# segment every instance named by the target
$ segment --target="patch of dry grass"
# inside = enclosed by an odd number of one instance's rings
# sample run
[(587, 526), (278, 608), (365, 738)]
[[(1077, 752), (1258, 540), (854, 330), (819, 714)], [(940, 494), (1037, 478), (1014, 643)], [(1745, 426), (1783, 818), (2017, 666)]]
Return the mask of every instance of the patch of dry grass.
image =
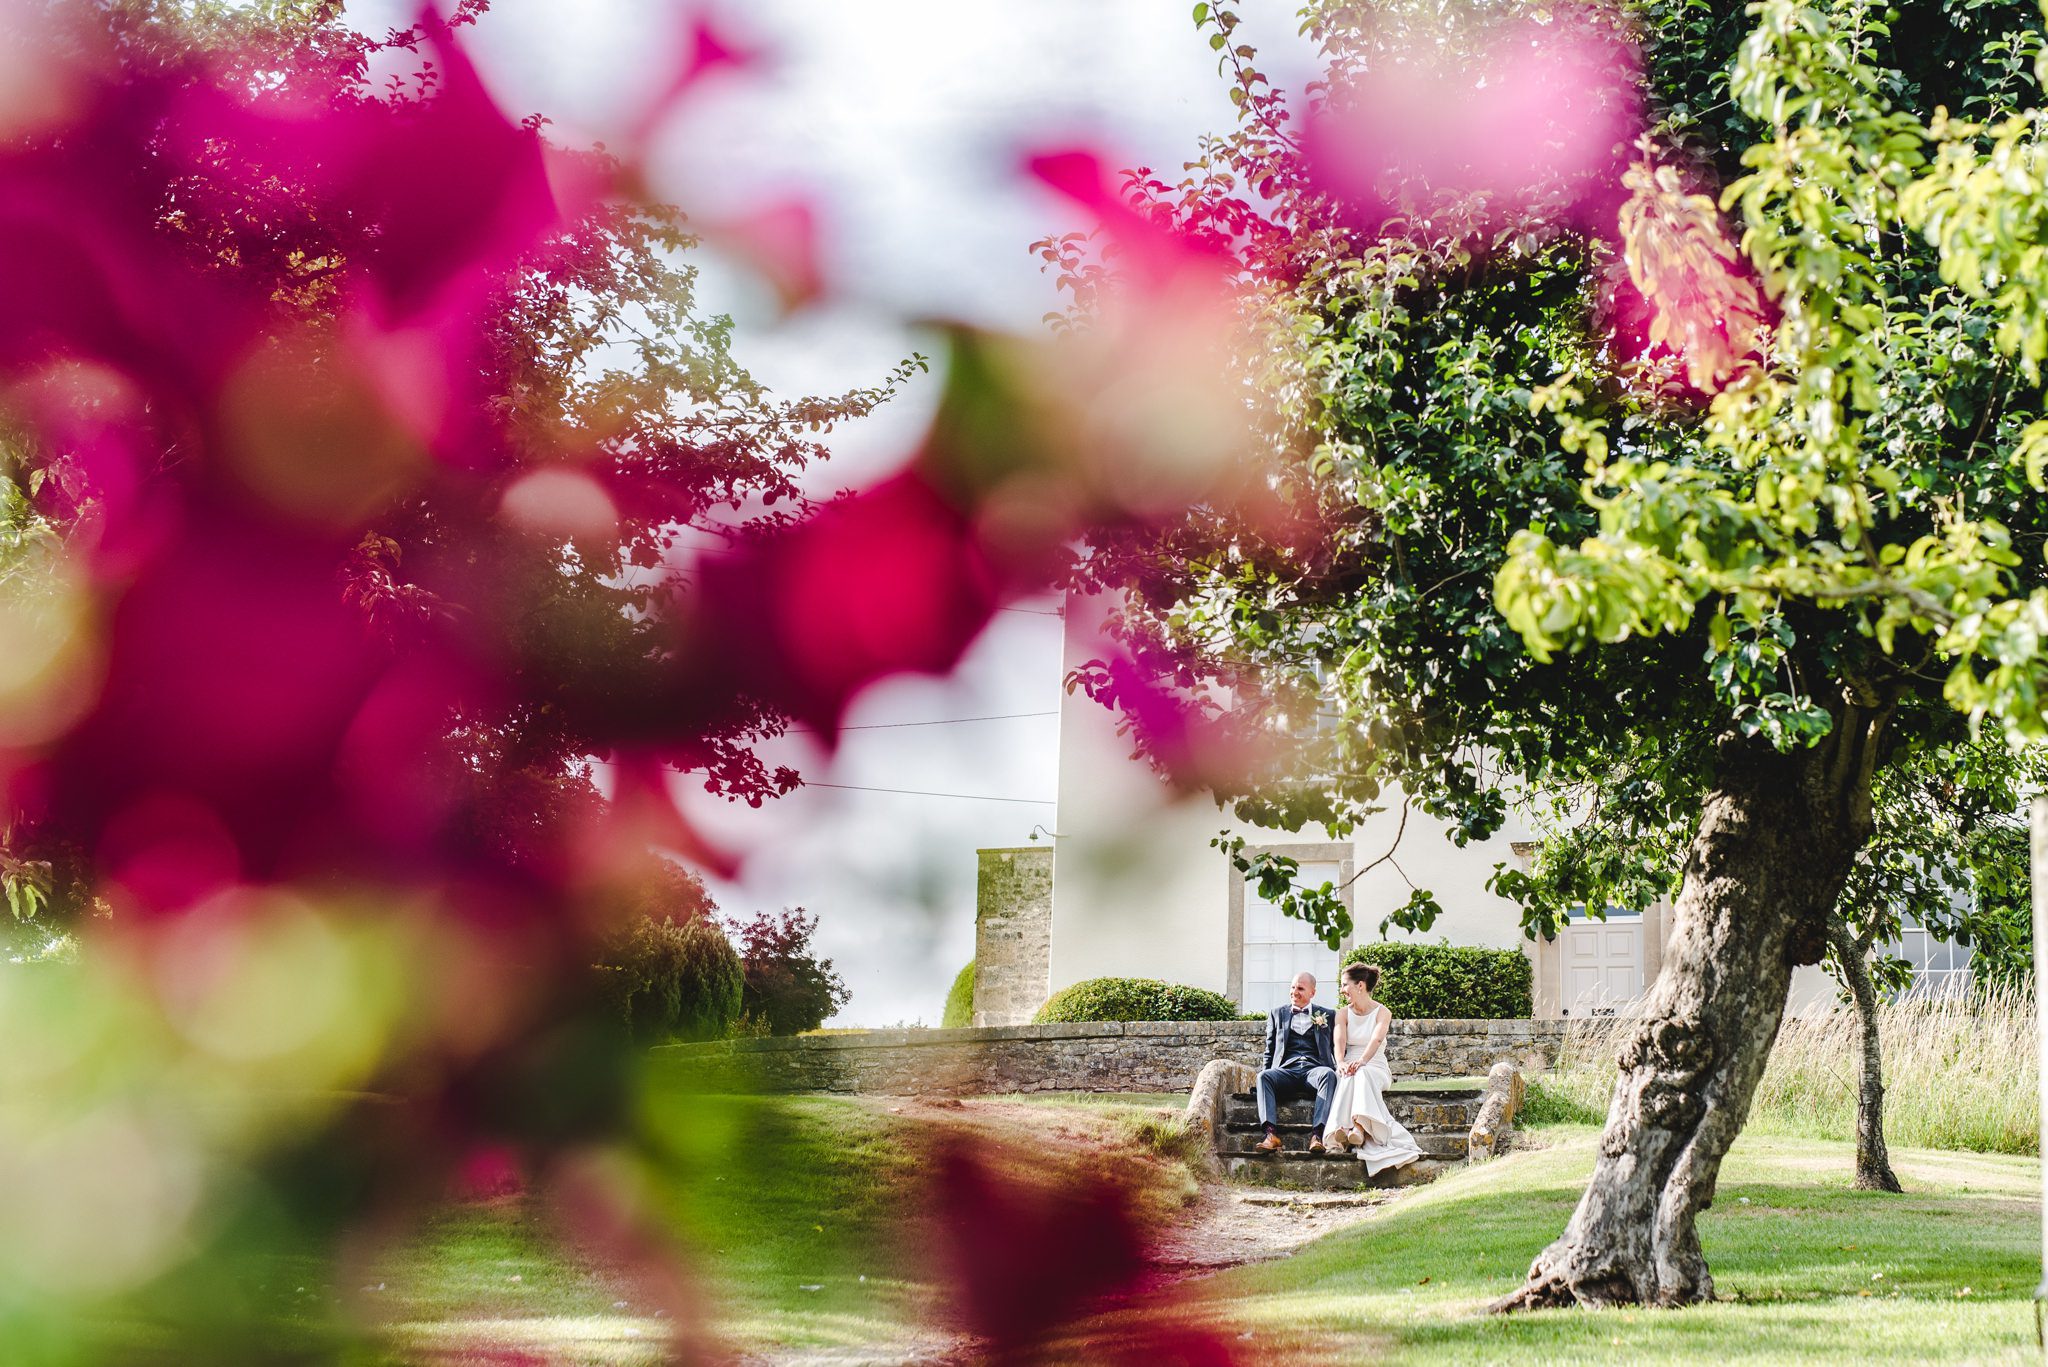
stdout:
[[(1885, 1129), (1891, 1145), (2027, 1155), (2038, 1153), (2040, 1117), (2036, 1075), (2036, 1007), (2032, 994), (2007, 990), (1977, 996), (1897, 1001), (1879, 1007), (1886, 1088)], [(1842, 1139), (1854, 1136), (1859, 1031), (1854, 1012), (1845, 1007), (1787, 1018), (1754, 1101), (1749, 1127), (1758, 1133)], [(1612, 1017), (1574, 1022), (1554, 1069), (1536, 1082), (1530, 1121), (1599, 1121), (1606, 1113), (1615, 1075), (1613, 1061), (1634, 1020)]]

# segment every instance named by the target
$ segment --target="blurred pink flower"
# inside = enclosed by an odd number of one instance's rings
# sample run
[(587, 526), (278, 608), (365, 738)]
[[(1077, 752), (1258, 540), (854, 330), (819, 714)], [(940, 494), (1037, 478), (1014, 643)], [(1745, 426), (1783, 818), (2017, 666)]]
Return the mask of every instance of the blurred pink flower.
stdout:
[[(1161, 1323), (1156, 1313), (1114, 1327), (1113, 1336), (1075, 1348), (1075, 1337), (1090, 1317), (1140, 1289), (1148, 1266), (1148, 1247), (1128, 1190), (1105, 1178), (1080, 1178), (1062, 1183), (1028, 1182), (1003, 1175), (970, 1138), (954, 1135), (940, 1147), (930, 1175), (930, 1195), (938, 1225), (936, 1254), (953, 1322), (977, 1338), (976, 1357), (997, 1362), (1039, 1362), (1047, 1352), (1080, 1354), (1093, 1361), (1227, 1367), (1234, 1359), (1220, 1339), (1199, 1327)], [(1169, 1289), (1148, 1298), (1147, 1311), (1171, 1309), (1175, 1294)]]
[(1594, 9), (1565, 7), (1538, 19), (1516, 19), (1472, 46), (1421, 45), (1403, 59), (1367, 70), (1332, 92), (1326, 106), (1307, 124), (1305, 144), (1316, 180), (1343, 203), (1356, 228), (1371, 232), (1399, 217), (1409, 233), (1495, 231), (1534, 217), (1611, 235), (1628, 150), (1644, 126), (1639, 58), (1610, 15)]
[(685, 676), (698, 691), (716, 694), (728, 687), (757, 698), (831, 737), (853, 697), (884, 676), (905, 672), (939, 673), (951, 667), (988, 622), (1004, 588), (979, 546), (967, 516), (920, 476), (909, 472), (825, 506), (799, 525), (748, 539), (729, 554), (705, 562), (700, 575), (700, 604), (688, 625)]

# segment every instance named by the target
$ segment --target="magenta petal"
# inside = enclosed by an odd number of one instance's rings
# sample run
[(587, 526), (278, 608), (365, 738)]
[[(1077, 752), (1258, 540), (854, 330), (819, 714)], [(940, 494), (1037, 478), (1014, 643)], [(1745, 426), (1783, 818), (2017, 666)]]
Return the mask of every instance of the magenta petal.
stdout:
[(825, 730), (834, 728), (854, 694), (882, 677), (899, 672), (941, 672), (953, 665), (990, 618), (999, 600), (996, 578), (959, 511), (915, 474), (899, 477), (825, 508), (805, 524), (752, 543), (704, 567), (700, 648), (716, 650), (719, 665), (741, 688)]

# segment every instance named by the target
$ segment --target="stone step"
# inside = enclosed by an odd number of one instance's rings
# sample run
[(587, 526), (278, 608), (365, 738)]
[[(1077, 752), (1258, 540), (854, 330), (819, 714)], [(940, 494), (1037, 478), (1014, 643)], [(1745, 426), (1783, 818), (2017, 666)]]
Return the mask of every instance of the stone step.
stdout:
[(1281, 1207), (1310, 1212), (1331, 1209), (1346, 1209), (1376, 1206), (1389, 1199), (1382, 1191), (1371, 1187), (1325, 1191), (1315, 1191), (1247, 1186), (1231, 1195), (1236, 1204), (1261, 1208)]
[(1364, 1164), (1349, 1156), (1335, 1158), (1305, 1154), (1285, 1154), (1276, 1156), (1227, 1155), (1222, 1160), (1232, 1181), (1256, 1186), (1314, 1190), (1343, 1190), (1404, 1187), (1430, 1182), (1453, 1164), (1426, 1158), (1373, 1175), (1368, 1174)]
[[(1389, 1090), (1384, 1094), (1390, 1106), (1424, 1104), (1458, 1104), (1477, 1103), (1483, 1100), (1485, 1090), (1477, 1088), (1458, 1088), (1454, 1089), (1419, 1089)], [(1257, 1094), (1252, 1091), (1231, 1093), (1228, 1099), (1234, 1103), (1256, 1104)]]
[[(1390, 1104), (1445, 1104), (1481, 1100), (1485, 1094), (1477, 1089), (1451, 1092), (1391, 1091), (1384, 1093)], [(1251, 1102), (1256, 1100), (1256, 1093), (1248, 1091), (1231, 1094), (1230, 1100)]]
[[(1413, 1124), (1405, 1126), (1412, 1134), (1447, 1134), (1462, 1137), (1470, 1132), (1471, 1126), (1462, 1124), (1439, 1124), (1433, 1125)], [(1282, 1120), (1274, 1127), (1285, 1136), (1299, 1135), (1304, 1140), (1318, 1128), (1306, 1120)], [(1255, 1119), (1226, 1122), (1221, 1131), (1225, 1134), (1261, 1134), (1265, 1127)]]
[[(1411, 1129), (1421, 1125), (1453, 1125), (1469, 1127), (1476, 1119), (1482, 1103), (1481, 1093), (1449, 1099), (1411, 1094), (1388, 1094), (1388, 1108), (1395, 1118)], [(1232, 1098), (1224, 1111), (1224, 1121), (1230, 1125), (1258, 1123), (1257, 1098), (1240, 1094)], [(1313, 1113), (1313, 1101), (1306, 1099), (1282, 1102), (1276, 1118), (1283, 1123), (1308, 1123)]]
[[(1447, 1161), (1463, 1160), (1468, 1154), (1468, 1131), (1416, 1133), (1413, 1138), (1426, 1157)], [(1227, 1158), (1233, 1156), (1275, 1157), (1258, 1151), (1257, 1146), (1263, 1138), (1263, 1132), (1232, 1132), (1219, 1138), (1218, 1153)], [(1316, 1157), (1307, 1151), (1308, 1133), (1290, 1134), (1283, 1131), (1283, 1147), (1278, 1156), (1283, 1158)]]

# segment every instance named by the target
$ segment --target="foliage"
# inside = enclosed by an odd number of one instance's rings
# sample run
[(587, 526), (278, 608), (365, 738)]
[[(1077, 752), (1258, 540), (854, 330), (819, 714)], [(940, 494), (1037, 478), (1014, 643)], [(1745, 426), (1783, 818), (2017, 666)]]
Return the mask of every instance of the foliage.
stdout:
[(946, 999), (940, 1028), (964, 1028), (972, 1025), (975, 976), (975, 961), (970, 960), (955, 978)]
[(765, 913), (728, 925), (745, 968), (745, 1017), (772, 1035), (793, 1035), (816, 1029), (850, 1000), (850, 993), (829, 959), (819, 957), (811, 941), (819, 920), (799, 907), (779, 914)]
[(1383, 971), (1375, 995), (1398, 1018), (1489, 1019), (1529, 1018), (1532, 1014), (1532, 960), (1518, 950), (1397, 942), (1357, 946), (1344, 955), (1343, 963), (1373, 963)]
[[(795, 308), (822, 291), (820, 222), (800, 196), (757, 221), (712, 227), (650, 197), (649, 147), (711, 77), (746, 83), (754, 57), (694, 11), (647, 48), (658, 69), (610, 114), (604, 146), (564, 146), (541, 115), (510, 111), (464, 45), (487, 0), (421, 7), (407, 27), (365, 34), (330, 0), (26, 0), (0, 22), (25, 82), (0, 114), (0, 659), (0, 811), (10, 912), (63, 920), (60, 858), (112, 912), (73, 972), (10, 975), (7, 1036), (68, 1048), (0, 1127), (0, 1163), (40, 1199), (4, 1203), (0, 1250), (36, 1250), (35, 1268), (5, 1266), (7, 1336), (63, 1359), (93, 1327), (145, 1325), (152, 1355), (215, 1362), (272, 1354), (271, 1322), (231, 1295), (266, 1253), (335, 1254), (414, 1219), (479, 1152), (523, 1158), (572, 1215), (652, 1265), (671, 1245), (619, 1197), (662, 1152), (633, 1142), (632, 1060), (589, 989), (596, 938), (619, 919), (620, 884), (654, 848), (723, 871), (742, 853), (704, 840), (678, 806), (677, 782), (756, 804), (798, 782), (756, 747), (799, 719), (831, 746), (853, 697), (893, 674), (951, 668), (1007, 598), (1040, 586), (1091, 522), (1161, 522), (1194, 484), (1131, 477), (1133, 452), (1161, 457), (1148, 407), (1216, 387), (1126, 383), (1149, 358), (1112, 336), (1078, 369), (1034, 343), (956, 333), (937, 419), (876, 483), (835, 494), (816, 473), (838, 426), (870, 412), (924, 369), (916, 357), (848, 392), (814, 399), (773, 394), (742, 365), (731, 319), (704, 312), (690, 255), (702, 231), (737, 238)], [(846, 998), (828, 963), (788, 946), (756, 957), (755, 1008), (775, 1030), (814, 1024)], [(1061, 156), (1036, 173), (1091, 206), (1104, 189), (1086, 157)], [(120, 1147), (149, 1115), (147, 1158), (110, 1164), (80, 1116)], [(298, 1356), (349, 1358), (363, 1327), (334, 1311), (333, 1340)], [(696, 1355), (678, 1302), (666, 1355)], [(697, 136), (662, 141), (664, 172), (702, 144)], [(1086, 1300), (1034, 1307), (1035, 1331)], [(1180, 315), (1152, 335), (1207, 336)], [(639, 1284), (683, 1284), (643, 1264)], [(585, 1180), (611, 1162), (626, 1183)]]
[[(414, 1218), (479, 1151), (512, 1153), (649, 1265), (670, 1245), (553, 1157), (568, 1147), (635, 1171), (655, 1155), (632, 1145), (631, 1058), (592, 987), (592, 967), (651, 848), (719, 865), (677, 808), (672, 779), (755, 804), (795, 786), (796, 774), (756, 753), (795, 713), (828, 732), (857, 690), (904, 668), (945, 669), (1016, 585), (1037, 538), (984, 547), (971, 461), (958, 460), (944, 494), (917, 462), (874, 488), (837, 496), (811, 474), (837, 431), (922, 373), (916, 358), (847, 393), (817, 398), (774, 394), (741, 364), (730, 320), (704, 311), (692, 262), (700, 225), (648, 195), (641, 154), (672, 111), (745, 56), (693, 22), (608, 147), (564, 146), (541, 117), (506, 111), (463, 45), (485, 0), (422, 7), (408, 26), (366, 35), (339, 3), (30, 2), (7, 11), (8, 50), (39, 73), (0, 116), (0, 537), (0, 921), (40, 936), (109, 910), (64, 972), (10, 973), (0, 1000), (9, 1036), (69, 1052), (0, 1127), (0, 1162), (41, 1195), (0, 1211), (0, 1247), (39, 1250), (34, 1274), (8, 1261), (0, 1320), (49, 1358), (93, 1357), (85, 1338), (114, 1325), (166, 1359), (221, 1362), (270, 1353), (273, 1322), (230, 1294), (267, 1257), (332, 1258)], [(727, 1018), (729, 947), (681, 915), (629, 932), (637, 977), (622, 994), (643, 1029), (703, 1032)], [(148, 1157), (111, 1164), (97, 1143), (51, 1144), (80, 1115), (131, 1135), (147, 1113)], [(308, 1359), (358, 1356), (364, 1327), (335, 1310)]]
[(649, 856), (630, 865), (632, 876), (617, 886), (607, 904), (621, 920), (672, 920), (679, 922), (713, 918), (718, 909), (699, 874), (665, 857)]
[[(1979, 975), (2004, 983), (2031, 975), (2030, 857), (2024, 812), (2025, 795), (2048, 781), (2048, 756), (2038, 750), (2013, 751), (2001, 741), (1959, 737), (1937, 745), (1900, 744), (1891, 763), (1874, 778), (1871, 837), (1856, 859), (1836, 908), (1849, 944), (1868, 960), (1880, 990), (1904, 986), (1905, 962), (1881, 955), (1880, 946), (1896, 942), (1906, 921), (1975, 949)], [(1596, 786), (1572, 790), (1576, 810), (1559, 801), (1549, 809), (1558, 816), (1527, 872), (1503, 869), (1494, 884), (1529, 906), (1641, 909), (1656, 899), (1676, 897), (1696, 815), (1657, 789), (1652, 778), (1617, 772)], [(1832, 949), (1827, 964), (1839, 978), (1842, 970)]]
[(712, 914), (714, 907), (697, 877), (665, 860), (656, 860), (648, 875), (632, 889), (623, 925), (601, 943), (596, 963), (601, 993), (639, 1044), (719, 1039), (728, 1035), (740, 1018), (745, 978), (740, 957)]
[[(1403, 211), (1362, 221), (1316, 148), (1343, 135), (1349, 77), (1412, 69), (1411, 51), (1460, 51), (1475, 66), (1521, 11), (1477, 6), (1304, 7), (1333, 77), (1306, 108), (1240, 97), (1240, 119), (1177, 187), (1137, 170), (1128, 188), (1141, 209), (1195, 237), (1233, 242), (1251, 338), (1242, 375), (1260, 401), (1270, 498), (1204, 506), (1165, 536), (1102, 538), (1077, 572), (1082, 585), (1129, 590), (1111, 631), (1183, 688), (1230, 690), (1228, 725), (1259, 733), (1277, 760), (1218, 789), (1245, 819), (1288, 829), (1319, 821), (1337, 839), (1389, 804), (1441, 817), (1459, 843), (1497, 831), (1512, 798), (1543, 812), (1552, 845), (1536, 878), (1502, 867), (1494, 885), (1544, 934), (1574, 905), (1638, 906), (1669, 891), (1713, 772), (1711, 741), (1726, 728), (1797, 749), (1829, 731), (1841, 689), (1871, 686), (1891, 702), (1888, 749), (1929, 783), (1946, 768), (1973, 780), (1961, 804), (1987, 814), (2008, 782), (1991, 762), (1953, 762), (1972, 741), (1953, 705), (1982, 717), (1962, 655), (1988, 660), (1920, 600), (2005, 590), (2042, 577), (2040, 562), (1997, 549), (2048, 534), (2016, 459), (2036, 398), (1992, 348), (1996, 310), (1943, 280), (1940, 255), (1899, 216), (1916, 134), (1873, 104), (2000, 110), (2025, 96), (2031, 14), (2018, 5), (1978, 7), (1959, 28), (1911, 9), (1891, 29), (1867, 8), (1764, 9), (1752, 27), (1702, 5), (1655, 0), (1638, 16), (1648, 140), (1558, 186), (1514, 185), (1477, 216), (1425, 176), (1388, 170), (1378, 191)], [(1205, 5), (1198, 17), (1240, 90), (1251, 61), (1231, 5)], [(1283, 900), (1334, 943), (1351, 929), (1334, 891), (1296, 887)], [(1809, 71), (1842, 25), (1850, 63), (1884, 62), (1887, 75)], [(1959, 168), (1968, 140), (1945, 124), (1950, 198), (1985, 191)], [(1441, 909), (1420, 887), (1385, 923), (1424, 929)], [(1791, 165), (1824, 167), (1829, 199), (1804, 202), (1790, 190)], [(1739, 243), (1722, 228), (1715, 180), (1748, 170), (1726, 197), (1749, 232)], [(1229, 849), (1247, 875), (1286, 889), (1292, 869)], [(1875, 302), (1838, 310), (1829, 273), (1843, 271)], [(1310, 736), (1279, 724), (1306, 704), (1336, 718)], [(1095, 692), (1102, 661), (1071, 679)], [(1868, 222), (1898, 225), (1861, 247)]]
[(1106, 977), (1080, 981), (1052, 994), (1033, 1016), (1034, 1023), (1116, 1021), (1221, 1021), (1238, 1019), (1238, 1007), (1220, 994), (1208, 990), (1151, 979)]
[[(1207, 144), (1197, 179), (1233, 178), (1262, 229), (1225, 232), (1248, 337), (1236, 387), (1257, 410), (1263, 475), (1164, 531), (1092, 540), (1076, 582), (1120, 597), (1110, 630), (1125, 658), (1084, 663), (1069, 686), (1120, 699), (1135, 661), (1158, 688), (1193, 700), (1162, 726), (1125, 707), (1144, 754), (1183, 774), (1188, 712), (1237, 744), (1262, 737), (1272, 758), (1212, 786), (1243, 821), (1346, 838), (1374, 811), (1421, 809), (1461, 844), (1498, 833), (1512, 804), (1532, 810), (1553, 843), (1535, 875), (1497, 864), (1491, 887), (1520, 903), (1526, 932), (1552, 934), (1573, 906), (1639, 905), (1693, 873), (1676, 900), (1691, 929), (1651, 994), (1661, 1021), (1640, 1024), (1593, 1193), (1505, 1310), (1622, 1299), (1678, 1303), (1713, 1294), (1694, 1228), (1782, 1007), (1780, 974), (1836, 949), (1851, 969), (1909, 906), (1974, 937), (2006, 937), (2007, 919), (1968, 895), (1966, 830), (1998, 823), (2038, 762), (1973, 754), (1985, 733), (2015, 747), (2048, 739), (2048, 433), (2039, 368), (2048, 353), (2043, 269), (2041, 49), (2032, 5), (1763, 0), (1735, 23), (1687, 0), (1609, 6), (1308, 0), (1302, 18), (1329, 71), (1297, 109), (1240, 99), (1238, 129)], [(1206, 242), (1228, 222), (1211, 199), (1157, 183), (1141, 169), (1129, 179), (1135, 211)], [(1352, 930), (1343, 900), (1326, 887), (1293, 889), (1281, 903), (1334, 945)], [(1224, 834), (1216, 842), (1269, 893), (1293, 873)], [(1242, 68), (1236, 6), (1205, 3), (1194, 16)], [(1439, 905), (1419, 886), (1384, 924), (1426, 928)], [(1945, 841), (1911, 824), (1928, 805), (1949, 810)], [(1889, 844), (1871, 846), (1885, 802), (1896, 805)]]
[(723, 1038), (739, 1018), (743, 975), (738, 957), (716, 923), (702, 919), (683, 921), (642, 919), (602, 943), (599, 970), (603, 992), (636, 1041), (646, 1044)]

